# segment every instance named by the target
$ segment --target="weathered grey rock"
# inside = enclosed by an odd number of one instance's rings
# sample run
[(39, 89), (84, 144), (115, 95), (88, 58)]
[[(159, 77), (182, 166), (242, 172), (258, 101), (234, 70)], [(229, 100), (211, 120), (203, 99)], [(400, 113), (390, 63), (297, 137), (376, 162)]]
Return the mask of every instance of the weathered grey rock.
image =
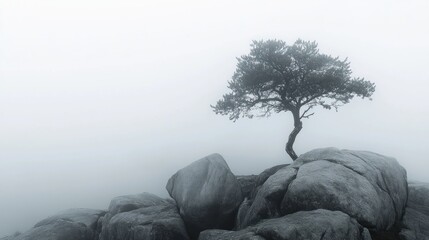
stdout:
[(429, 240), (429, 183), (411, 182), (410, 181), (409, 185), (409, 190), (408, 201), (402, 223), (402, 228), (400, 233), (401, 239), (406, 240)]
[(105, 213), (105, 211), (88, 209), (70, 209), (53, 216), (45, 219), (36, 224), (33, 228), (11, 239), (16, 240), (93, 240), (97, 238), (96, 228), (98, 219)]
[(280, 164), (282, 165), (277, 165), (273, 167), (269, 168), (265, 170), (261, 173), (258, 176), (256, 182), (256, 186), (259, 187), (263, 185), (268, 178), (274, 174), (279, 170), (289, 165), (290, 164)]
[[(295, 179), (296, 173), (296, 169), (288, 167), (284, 167), (268, 178), (259, 190), (257, 194), (250, 207), (246, 207), (246, 209), (241, 210), (239, 215), (240, 219), (237, 222), (237, 229), (241, 229), (250, 225), (252, 225), (258, 222), (262, 219), (271, 218), (280, 216), (280, 211), (279, 207), (287, 188), (291, 182)], [(245, 215), (243, 218), (243, 215), (242, 211), (245, 211)]]
[(115, 215), (122, 212), (125, 212), (133, 210), (140, 208), (154, 206), (166, 203), (169, 201), (165, 199), (163, 199), (153, 194), (147, 193), (140, 193), (142, 194), (129, 195), (121, 196), (113, 198), (110, 203), (108, 211), (109, 214)]
[(155, 206), (163, 204), (168, 204), (168, 200), (159, 197), (153, 194), (147, 193), (140, 193), (142, 194), (127, 195), (123, 196), (119, 196), (112, 199), (109, 206), (107, 214), (101, 219), (102, 225), (108, 223), (113, 216), (119, 213), (132, 211), (141, 208)]
[(172, 239), (170, 240), (188, 239), (184, 224), (177, 212), (176, 207), (170, 204), (171, 205), (162, 205), (143, 208), (138, 209), (128, 212), (119, 213), (111, 218), (108, 225), (102, 230), (102, 240), (144, 240), (148, 239), (152, 240), (161, 239)]
[(237, 176), (237, 179), (241, 187), (243, 195), (243, 197), (248, 199), (252, 201), (255, 197), (260, 188), (263, 184), (270, 176), (274, 174), (280, 169), (284, 167), (290, 165), (288, 164), (282, 164), (267, 169), (262, 172), (258, 175), (243, 175)]
[(189, 239), (185, 226), (178, 212), (174, 201), (163, 199), (152, 194), (146, 193), (141, 194), (124, 196), (114, 198), (111, 202), (108, 213), (102, 221), (102, 228), (100, 236), (100, 240), (185, 240)]
[(240, 228), (256, 223), (261, 219), (281, 216), (295, 212), (319, 209), (338, 210), (348, 214), (366, 227), (377, 230), (388, 230), (395, 224), (399, 223), (405, 207), (407, 196), (406, 172), (395, 159), (373, 153), (360, 151), (340, 150), (333, 148), (317, 149), (302, 155), (292, 164), (278, 171), (265, 182), (259, 191)]
[(289, 187), (282, 202), (282, 210), (283, 214), (304, 210), (308, 210), (320, 208), (342, 211), (355, 218), (365, 226), (379, 230), (389, 230), (395, 223), (399, 223), (405, 208), (407, 197), (407, 185), (406, 172), (395, 159), (373, 153), (361, 151), (340, 150), (332, 148), (315, 150), (301, 156), (297, 162), (291, 165), (299, 168), (296, 179)]
[(62, 220), (74, 222), (79, 223), (81, 223), (88, 227), (92, 229), (95, 229), (97, 225), (97, 222), (99, 218), (106, 214), (106, 211), (102, 210), (87, 209), (81, 208), (77, 208), (79, 209), (71, 209), (60, 212), (58, 214), (54, 215), (36, 223), (35, 227), (39, 227), (44, 225), (48, 225), (53, 223), (61, 219)]
[(269, 177), (276, 173), (280, 169), (285, 167), (289, 164), (281, 164), (283, 165), (278, 165), (267, 169), (258, 175), (238, 176), (237, 177), (242, 189), (243, 195), (245, 199), (241, 204), (239, 208), (238, 212), (236, 216), (235, 225), (234, 229), (240, 229), (244, 224), (246, 216), (257, 194), (261, 187)]
[(301, 166), (294, 182), (290, 184), (286, 194), (282, 202), (282, 210), (285, 214), (302, 210), (309, 210), (322, 208), (325, 209), (342, 211), (358, 219), (366, 225), (380, 229), (386, 229), (393, 225), (395, 219), (394, 206), (388, 194), (378, 188), (374, 188), (370, 181), (366, 178), (350, 169), (342, 165), (323, 160), (319, 160)]
[(260, 240), (318, 240), (322, 239), (339, 240), (371, 240), (368, 230), (364, 228), (346, 214), (338, 211), (332, 211), (320, 209), (318, 210), (297, 212), (283, 217), (265, 220), (255, 225), (236, 232), (232, 231), (206, 230), (200, 234), (199, 240), (243, 240), (247, 239)]
[(93, 231), (83, 224), (60, 219), (50, 224), (40, 226), (31, 229), (15, 238), (14, 240), (93, 240), (95, 236)]
[(252, 193), (255, 189), (258, 176), (259, 175), (238, 175), (240, 176), (236, 176), (237, 180), (240, 185), (243, 197), (244, 198), (250, 199)]
[(215, 229), (211, 230), (210, 228), (210, 230), (206, 230), (200, 233), (198, 240), (227, 240), (225, 239), (232, 240), (267, 240), (266, 238), (262, 237), (251, 231), (246, 231), (244, 230), (236, 232), (236, 231), (221, 230)]
[(234, 230), (241, 229), (241, 226), (245, 226), (245, 224), (244, 222), (249, 210), (253, 203), (253, 200), (250, 200), (246, 198), (240, 205), (236, 215), (235, 222)]
[(233, 227), (235, 215), (239, 206), (243, 199), (240, 185), (223, 158), (218, 154), (212, 154), (191, 164), (180, 170), (170, 178), (166, 187), (170, 195), (176, 202), (179, 208), (180, 214), (185, 222), (188, 231), (192, 237), (196, 237), (200, 231), (213, 228), (224, 229), (230, 229)]

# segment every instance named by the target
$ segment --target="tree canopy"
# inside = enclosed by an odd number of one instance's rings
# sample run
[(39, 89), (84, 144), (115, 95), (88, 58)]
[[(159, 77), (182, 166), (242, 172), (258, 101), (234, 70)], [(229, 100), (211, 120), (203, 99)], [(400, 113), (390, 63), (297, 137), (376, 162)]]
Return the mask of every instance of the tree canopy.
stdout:
[(297, 157), (292, 147), (296, 137), (302, 127), (301, 119), (309, 117), (315, 113), (310, 111), (317, 105), (327, 109), (336, 109), (340, 106), (345, 104), (355, 97), (370, 98), (375, 90), (375, 84), (362, 78), (352, 77), (349, 60), (319, 53), (317, 42), (298, 40), (292, 45), (287, 45), (285, 41), (277, 40), (261, 41), (253, 41), (249, 55), (239, 56), (236, 70), (228, 86), (231, 91), (223, 96), (212, 108), (216, 114), (228, 115), (231, 120), (236, 120), (241, 117), (268, 116), (272, 113), (278, 113), (284, 111), (290, 111), (294, 119), (294, 128), (286, 145), (286, 151), (294, 161)]

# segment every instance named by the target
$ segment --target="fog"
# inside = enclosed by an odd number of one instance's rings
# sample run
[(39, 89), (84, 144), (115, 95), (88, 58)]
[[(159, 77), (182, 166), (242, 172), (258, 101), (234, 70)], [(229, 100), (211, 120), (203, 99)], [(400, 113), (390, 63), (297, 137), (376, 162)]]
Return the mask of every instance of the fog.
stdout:
[(248, 0), (222, 1), (185, 1), (81, 0), (69, 1), (47, 0), (2, 0), (0, 6), (0, 237), (30, 228), (38, 221), (61, 210), (76, 207), (106, 209), (111, 198), (120, 195), (149, 192), (166, 197), (165, 183), (172, 174), (193, 161), (215, 152), (222, 154), (235, 174), (256, 174), (271, 166), (291, 161), (283, 149), (293, 125), (290, 113), (275, 114), (269, 118), (241, 119), (234, 123), (226, 117), (214, 114), (210, 107), (228, 91), (227, 84), (235, 69), (236, 57), (249, 53), (251, 40), (277, 38), (292, 44), (298, 38), (318, 41), (321, 52), (349, 59), (355, 77), (364, 77), (377, 85), (372, 101), (355, 99), (337, 112), (317, 109), (315, 115), (303, 122), (303, 129), (294, 145), (298, 154), (316, 148), (330, 146), (345, 149), (368, 150), (395, 157), (407, 170), (409, 179), (429, 182), (428, 169), (429, 104), (428, 96), (429, 30), (429, 1), (341, 1), (254, 1)]

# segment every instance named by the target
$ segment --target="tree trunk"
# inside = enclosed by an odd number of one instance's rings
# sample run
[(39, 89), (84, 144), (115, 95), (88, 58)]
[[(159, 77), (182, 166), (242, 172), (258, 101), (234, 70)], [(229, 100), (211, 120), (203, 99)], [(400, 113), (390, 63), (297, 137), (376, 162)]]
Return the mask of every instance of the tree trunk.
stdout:
[(302, 123), (300, 119), (299, 109), (295, 111), (292, 111), (293, 116), (294, 120), (294, 128), (290, 134), (287, 142), (286, 145), (285, 149), (288, 155), (295, 161), (298, 157), (294, 151), (293, 149), (293, 145), (295, 141), (296, 137), (301, 130), (302, 128)]

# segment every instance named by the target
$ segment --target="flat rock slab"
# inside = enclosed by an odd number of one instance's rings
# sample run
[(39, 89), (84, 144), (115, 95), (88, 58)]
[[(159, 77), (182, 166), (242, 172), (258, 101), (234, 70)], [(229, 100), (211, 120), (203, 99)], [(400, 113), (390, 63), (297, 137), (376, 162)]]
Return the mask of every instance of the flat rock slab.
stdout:
[(199, 240), (242, 240), (246, 239), (257, 240), (318, 240), (322, 239), (339, 240), (371, 240), (368, 230), (364, 228), (346, 214), (338, 211), (332, 211), (320, 209), (319, 210), (299, 212), (282, 217), (265, 220), (255, 225), (239, 231), (205, 230), (200, 235)]

